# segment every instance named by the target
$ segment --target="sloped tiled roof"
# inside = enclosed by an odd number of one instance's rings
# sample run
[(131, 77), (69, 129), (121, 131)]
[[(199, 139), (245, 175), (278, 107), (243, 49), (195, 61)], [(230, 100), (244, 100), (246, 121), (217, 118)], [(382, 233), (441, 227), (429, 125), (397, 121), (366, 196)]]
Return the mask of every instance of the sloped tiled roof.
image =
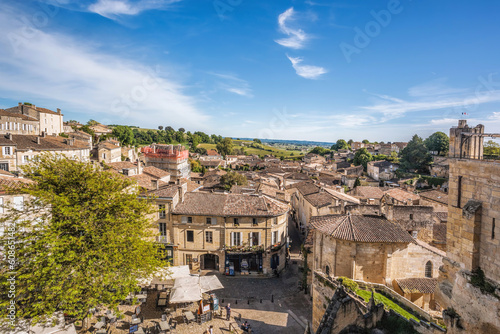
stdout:
[(341, 192), (328, 188), (324, 188), (324, 190), (330, 194), (332, 196), (340, 200), (356, 204), (360, 204), (360, 203), (359, 199)]
[(304, 196), (319, 192), (320, 191), (320, 187), (311, 182), (303, 182), (296, 184), (296, 186), (295, 186), (300, 193)]
[(122, 161), (118, 162), (114, 162), (105, 164), (116, 171), (120, 171), (124, 169), (132, 168), (136, 168), (137, 166), (134, 164), (128, 161)]
[(314, 193), (304, 196), (305, 199), (315, 207), (319, 208), (324, 207), (330, 205), (334, 201), (334, 197), (329, 194), (330, 193), (324, 192), (316, 192), (318, 193)]
[(448, 205), (448, 194), (438, 190), (429, 190), (431, 191), (427, 191), (419, 193), (420, 197), (437, 202), (438, 202), (444, 205)]
[(5, 194), (8, 192), (14, 191), (15, 193), (15, 190), (20, 188), (25, 185), (33, 182), (32, 180), (28, 179), (15, 177), (11, 173), (11, 176), (6, 175), (2, 174), (0, 174), (0, 194)]
[(101, 149), (106, 149), (110, 150), (119, 149), (121, 150), (120, 146), (114, 145), (113, 143), (107, 142), (102, 142), (98, 144), (98, 148)]
[(395, 188), (385, 191), (385, 195), (386, 194), (400, 202), (407, 202), (410, 198), (413, 202), (417, 200), (421, 197), (418, 195), (398, 188)]
[(384, 192), (380, 187), (366, 186), (358, 186), (351, 192), (357, 196), (366, 199), (379, 199), (383, 197), (384, 193)]
[(198, 192), (186, 193), (183, 202), (178, 204), (172, 213), (177, 214), (204, 215), (211, 216), (255, 216), (272, 217), (282, 215), (288, 211), (288, 206), (280, 202), (265, 196), (248, 195), (240, 194), (223, 194)]
[(143, 167), (143, 173), (145, 173), (153, 176), (157, 178), (162, 178), (167, 176), (171, 174), (170, 173), (166, 171), (153, 166)]
[(404, 293), (423, 293), (425, 294), (434, 293), (437, 283), (437, 278), (403, 278), (401, 279), (396, 279), (396, 281), (399, 286)]
[(400, 226), (389, 221), (385, 217), (366, 215), (327, 215), (323, 216), (316, 216), (311, 218), (310, 222), (313, 228), (336, 239), (359, 242), (384, 243), (410, 243), (415, 240)]
[(35, 118), (31, 117), (27, 115), (15, 113), (10, 112), (3, 109), (0, 109), (0, 116), (4, 116), (20, 118), (20, 119), (28, 121), (39, 121)]
[(161, 198), (173, 198), (178, 192), (179, 185), (170, 185), (168, 186), (164, 186), (158, 189), (148, 191), (147, 194)]
[[(88, 149), (88, 143), (78, 140), (74, 140), (73, 146), (67, 143), (68, 139), (58, 136), (50, 136), (44, 137), (33, 135), (16, 135), (12, 134), (12, 142), (17, 146), (17, 150), (29, 150), (40, 151), (61, 150)], [(39, 137), (40, 144), (37, 143), (37, 137)]]

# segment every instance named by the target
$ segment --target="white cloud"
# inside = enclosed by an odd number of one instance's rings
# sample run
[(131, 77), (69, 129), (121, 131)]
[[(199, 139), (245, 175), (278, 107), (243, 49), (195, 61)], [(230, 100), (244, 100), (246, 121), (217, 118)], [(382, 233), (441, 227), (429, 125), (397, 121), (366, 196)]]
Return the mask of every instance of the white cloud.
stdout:
[(242, 79), (235, 75), (231, 74), (212, 72), (207, 73), (211, 75), (219, 78), (224, 79), (218, 82), (218, 88), (226, 91), (231, 93), (246, 97), (253, 97), (252, 91), (248, 82)]
[(137, 1), (121, 0), (99, 0), (95, 3), (91, 4), (88, 8), (89, 11), (111, 19), (114, 19), (121, 15), (136, 15), (142, 12), (147, 10), (160, 9), (164, 9), (169, 5), (176, 2), (181, 0), (141, 0)]
[(467, 89), (457, 88), (452, 88), (444, 83), (448, 80), (445, 78), (438, 78), (412, 87), (408, 89), (408, 94), (413, 97), (420, 97), (431, 96), (448, 95), (460, 93), (464, 93), (468, 91)]
[(300, 49), (304, 48), (305, 44), (309, 40), (309, 36), (301, 29), (295, 29), (290, 26), (290, 21), (294, 20), (295, 13), (293, 7), (291, 7), (281, 14), (279, 15), (278, 20), (279, 28), (281, 32), (289, 36), (290, 37), (275, 40), (275, 42), (283, 46), (294, 49)]
[(4, 33), (0, 34), (0, 77), (13, 79), (0, 81), (0, 90), (3, 96), (22, 99), (26, 98), (55, 102), (66, 111), (81, 113), (87, 117), (91, 115), (97, 119), (110, 119), (114, 122), (120, 122), (145, 126), (156, 126), (160, 120), (167, 120), (170, 124), (184, 125), (189, 123), (192, 127), (206, 128), (209, 117), (198, 110), (195, 105), (195, 99), (184, 94), (184, 87), (158, 66), (151, 68), (140, 63), (109, 54), (64, 35), (47, 33), (25, 26), (8, 13), (2, 12), (0, 16), (0, 30)]
[(299, 65), (302, 63), (303, 59), (299, 57), (291, 57), (287, 55), (288, 58), (291, 62), (293, 67), (298, 75), (303, 77), (307, 79), (317, 79), (322, 75), (326, 73), (328, 72), (325, 68), (316, 66), (308, 65)]

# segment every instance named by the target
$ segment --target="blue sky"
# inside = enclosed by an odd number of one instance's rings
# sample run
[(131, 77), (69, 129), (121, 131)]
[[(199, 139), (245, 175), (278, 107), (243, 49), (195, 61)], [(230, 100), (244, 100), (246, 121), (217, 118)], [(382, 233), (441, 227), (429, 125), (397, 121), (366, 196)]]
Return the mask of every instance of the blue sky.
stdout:
[(408, 141), (415, 132), (425, 137), (436, 131), (447, 131), (465, 112), (470, 124), (484, 123), (487, 132), (500, 132), (500, 45), (497, 41), (500, 31), (497, 15), (500, 11), (500, 1), (433, 1), (427, 0), (351, 1), (165, 0), (86, 0), (0, 1), (0, 108), (10, 107), (26, 101), (51, 109), (62, 108), (66, 120), (86, 121), (91, 118), (106, 124), (126, 124), (154, 128), (159, 125), (185, 128), (192, 131), (200, 130), (225, 136), (334, 141), (340, 138), (359, 140)]

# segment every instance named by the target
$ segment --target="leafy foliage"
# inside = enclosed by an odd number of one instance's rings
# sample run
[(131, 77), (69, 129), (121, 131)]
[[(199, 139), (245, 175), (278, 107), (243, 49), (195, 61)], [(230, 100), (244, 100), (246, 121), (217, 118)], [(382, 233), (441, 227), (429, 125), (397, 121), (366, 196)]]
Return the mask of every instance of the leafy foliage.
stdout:
[(233, 150), (233, 143), (231, 138), (227, 137), (221, 141), (217, 143), (216, 148), (219, 153), (225, 157), (226, 156), (231, 154)]
[(408, 144), (403, 150), (401, 154), (400, 164), (402, 169), (408, 171), (414, 171), (422, 173), (428, 173), (428, 167), (432, 161), (432, 158), (425, 145), (422, 139), (418, 135), (414, 135)]
[(350, 148), (347, 142), (343, 139), (338, 139), (336, 143), (332, 145), (331, 150), (333, 150), (337, 151), (343, 149), (348, 149)]
[(367, 163), (373, 160), (373, 156), (368, 152), (366, 148), (362, 148), (355, 152), (356, 153), (353, 160), (353, 164), (357, 166), (362, 165), (365, 171), (367, 167)]
[(309, 153), (317, 154), (323, 156), (327, 155), (327, 154), (331, 153), (331, 150), (318, 146), (317, 146), (313, 148)]
[(233, 171), (229, 171), (228, 173), (222, 176), (220, 182), (226, 190), (230, 190), (233, 185), (247, 185), (248, 183), (246, 176), (243, 175)]
[[(0, 221), (9, 226), (16, 222), (12, 235), (16, 241), (15, 248), (16, 263), (10, 267), (5, 258), (0, 260), (2, 268), (10, 269), (0, 271), (0, 317), (5, 318), (7, 314), (6, 307), (10, 301), (7, 295), (7, 280), (12, 272), (16, 272), (16, 289), (15, 294), (17, 319), (31, 318), (36, 322), (42, 321), (58, 310), (77, 320), (84, 319), (92, 307), (102, 306), (113, 308), (131, 292), (137, 290), (138, 279), (150, 276), (159, 266), (166, 265), (160, 258), (159, 250), (152, 240), (152, 224), (148, 216), (154, 212), (150, 199), (138, 199), (139, 193), (131, 180), (120, 178), (109, 172), (99, 170), (91, 164), (68, 159), (64, 157), (45, 154), (34, 158), (30, 164), (22, 167), (24, 174), (35, 182), (18, 191), (32, 199), (24, 202), (24, 208), (19, 210), (11, 209)], [(5, 233), (0, 239), (0, 246), (7, 247), (10, 235)]]
[(494, 157), (500, 157), (500, 144), (497, 143), (492, 140), (488, 140), (484, 145), (484, 149), (483, 153), (485, 156)]
[(447, 135), (445, 133), (441, 132), (435, 132), (424, 141), (425, 146), (426, 146), (429, 151), (436, 151), (438, 155), (444, 155), (448, 152), (449, 148), (449, 139)]

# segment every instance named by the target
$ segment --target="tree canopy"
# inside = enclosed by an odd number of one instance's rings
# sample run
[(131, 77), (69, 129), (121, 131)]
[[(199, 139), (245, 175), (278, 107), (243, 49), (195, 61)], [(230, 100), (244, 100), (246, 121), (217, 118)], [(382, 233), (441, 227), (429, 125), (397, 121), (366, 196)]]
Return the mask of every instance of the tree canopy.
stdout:
[(500, 157), (500, 144), (497, 143), (492, 140), (488, 140), (484, 145), (484, 149), (483, 153), (485, 156), (492, 157)]
[(331, 150), (318, 146), (316, 146), (308, 153), (311, 153), (316, 154), (324, 156), (327, 154), (331, 153)]
[(336, 143), (331, 146), (331, 150), (333, 150), (337, 151), (343, 149), (349, 149), (350, 147), (348, 143), (343, 139), (338, 139)]
[(221, 141), (216, 144), (216, 148), (219, 153), (225, 157), (231, 154), (233, 150), (233, 143), (231, 138), (227, 137)]
[(228, 173), (222, 176), (220, 182), (226, 190), (230, 190), (233, 185), (247, 185), (248, 182), (246, 176), (243, 175), (233, 171), (229, 171)]
[(428, 173), (428, 167), (432, 161), (432, 157), (428, 151), (426, 147), (422, 138), (415, 134), (404, 149), (401, 154), (400, 164), (402, 169), (408, 171), (416, 171), (422, 173)]
[(362, 148), (358, 150), (357, 150), (353, 160), (354, 165), (359, 166), (361, 164), (366, 171), (367, 165), (367, 163), (373, 160), (373, 159), (372, 155), (368, 152), (366, 148)]
[(138, 191), (131, 180), (118, 177), (112, 173), (100, 170), (91, 164), (72, 160), (62, 156), (44, 154), (34, 158), (30, 164), (22, 167), (24, 174), (35, 181), (17, 191), (34, 200), (25, 200), (23, 209), (9, 210), (0, 221), (14, 230), (0, 237), (0, 246), (7, 247), (10, 236), (16, 240), (15, 249), (16, 263), (10, 267), (5, 258), (0, 260), (2, 267), (10, 269), (0, 271), (0, 317), (5, 318), (8, 312), (6, 307), (11, 299), (7, 294), (7, 280), (13, 271), (17, 274), (15, 295), (17, 319), (30, 318), (37, 322), (42, 321), (58, 310), (77, 320), (85, 318), (91, 307), (103, 307), (113, 308), (131, 292), (137, 290), (138, 279), (148, 277), (159, 267), (168, 265), (161, 260), (162, 255), (154, 242), (152, 224), (149, 217), (154, 211), (150, 199), (140, 199)]
[(449, 139), (448, 137), (445, 133), (441, 132), (435, 132), (424, 141), (424, 143), (428, 150), (437, 152), (438, 155), (444, 155), (448, 152), (449, 148)]

